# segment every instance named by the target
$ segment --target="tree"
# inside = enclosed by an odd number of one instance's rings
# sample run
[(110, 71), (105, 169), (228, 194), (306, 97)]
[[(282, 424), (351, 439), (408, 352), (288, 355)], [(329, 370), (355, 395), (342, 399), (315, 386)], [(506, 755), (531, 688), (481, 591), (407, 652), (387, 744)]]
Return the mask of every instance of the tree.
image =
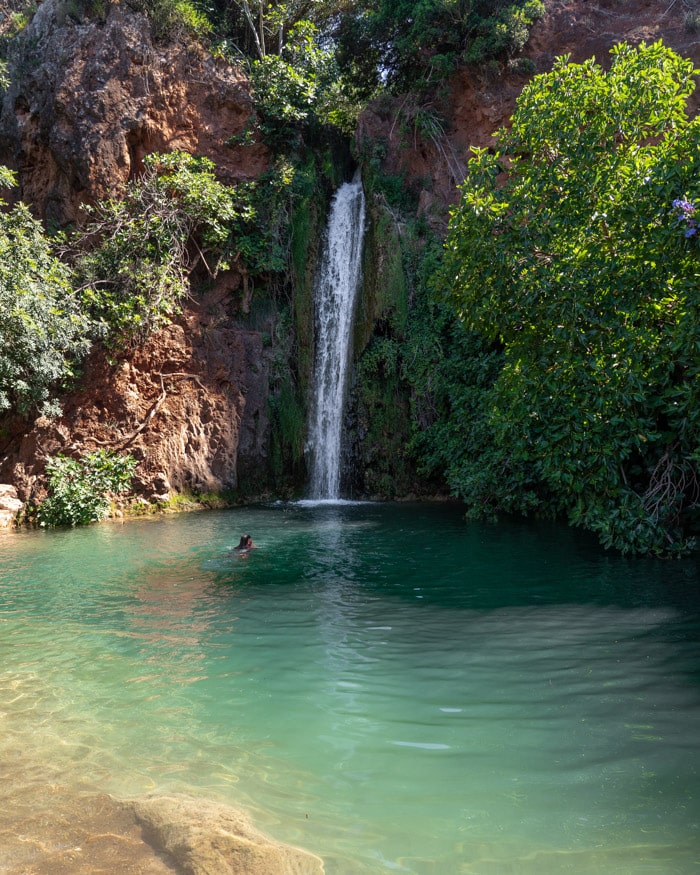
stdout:
[[(517, 469), (526, 468), (541, 510), (567, 513), (571, 521), (597, 532), (604, 544), (638, 553), (661, 553), (683, 549), (699, 497), (700, 426), (699, 253), (693, 211), (700, 198), (700, 119), (689, 120), (685, 104), (694, 87), (692, 64), (659, 43), (635, 48), (623, 44), (612, 50), (612, 65), (607, 73), (592, 59), (578, 66), (560, 58), (551, 73), (535, 77), (522, 92), (509, 130), (500, 130), (494, 152), (477, 150), (470, 164), (459, 207), (453, 214), (446, 244), (445, 275), (451, 301), (464, 323), (503, 349), (504, 365), (482, 403), (496, 445)], [(532, 505), (532, 493), (512, 482), (512, 493), (521, 496), (520, 511)], [(502, 475), (492, 466), (493, 483)]]
[(282, 55), (293, 31), (301, 25), (313, 25), (327, 34), (331, 23), (343, 14), (347, 6), (352, 6), (354, 0), (302, 0), (283, 2), (265, 0), (210, 0), (210, 16), (216, 21), (229, 53), (233, 50), (239, 57), (250, 58), (260, 61), (271, 55)]
[(305, 20), (289, 31), (289, 39), (279, 54), (269, 54), (251, 63), (250, 72), (256, 104), (262, 120), (262, 128), (266, 143), (274, 148), (287, 147), (298, 136), (300, 128), (314, 117), (314, 108), (320, 93), (330, 86), (335, 70), (332, 53), (319, 48), (317, 43), (318, 35), (315, 26)]
[[(72, 375), (74, 363), (89, 349), (87, 319), (81, 312), (80, 303), (70, 286), (69, 273), (52, 253), (51, 246), (41, 227), (22, 203), (0, 213), (0, 412), (10, 409), (25, 412), (39, 409), (48, 414), (56, 413), (58, 409), (53, 396), (60, 383)], [(5, 168), (0, 168), (0, 186), (14, 185), (14, 176)]]
[(338, 62), (344, 74), (369, 97), (382, 83), (397, 91), (414, 91), (422, 85), (432, 86), (441, 82), (461, 62), (481, 62), (518, 53), (527, 41), (531, 25), (545, 13), (544, 4), (538, 0), (355, 0), (336, 21), (335, 35), (338, 45)]
[(130, 184), (123, 198), (101, 201), (91, 212), (91, 222), (73, 237), (64, 252), (74, 263), (75, 281), (92, 318), (103, 327), (103, 334), (118, 342), (138, 340), (170, 319), (189, 290), (189, 274), (200, 264), (212, 276), (227, 265), (226, 257), (231, 255), (232, 233), (252, 216), (247, 192), (242, 196), (215, 180), (213, 161), (174, 151), (170, 155), (147, 155), (145, 174)]

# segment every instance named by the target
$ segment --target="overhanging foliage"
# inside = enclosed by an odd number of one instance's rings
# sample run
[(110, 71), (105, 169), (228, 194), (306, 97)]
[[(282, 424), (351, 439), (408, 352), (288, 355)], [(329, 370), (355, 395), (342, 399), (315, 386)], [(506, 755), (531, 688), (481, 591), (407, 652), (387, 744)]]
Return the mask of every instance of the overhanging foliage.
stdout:
[[(11, 408), (23, 413), (36, 407), (47, 413), (58, 412), (51, 394), (61, 382), (72, 375), (72, 362), (89, 348), (88, 322), (70, 285), (69, 272), (54, 256), (40, 223), (35, 220), (22, 203), (9, 210), (0, 212), (0, 412)], [(13, 185), (14, 177), (4, 168), (0, 168), (0, 185)]]
[[(604, 544), (639, 553), (664, 553), (685, 549), (692, 513), (698, 509), (700, 444), (700, 253), (696, 236), (688, 235), (687, 217), (674, 201), (700, 201), (700, 119), (689, 120), (685, 106), (694, 85), (692, 64), (658, 43), (634, 48), (622, 44), (612, 51), (612, 67), (607, 73), (592, 59), (578, 66), (560, 58), (551, 73), (534, 78), (523, 90), (509, 130), (500, 131), (495, 151), (477, 150), (462, 190), (462, 199), (450, 222), (445, 273), (452, 302), (466, 325), (504, 349), (504, 363), (492, 388), (483, 395), (482, 414), (509, 469), (489, 455), (486, 459), (495, 495), (509, 494), (515, 509), (525, 511), (533, 505), (533, 491), (513, 479), (504, 491), (503, 470), (525, 471), (540, 508), (566, 512), (572, 521), (598, 533)], [(468, 504), (483, 500), (460, 490)]]

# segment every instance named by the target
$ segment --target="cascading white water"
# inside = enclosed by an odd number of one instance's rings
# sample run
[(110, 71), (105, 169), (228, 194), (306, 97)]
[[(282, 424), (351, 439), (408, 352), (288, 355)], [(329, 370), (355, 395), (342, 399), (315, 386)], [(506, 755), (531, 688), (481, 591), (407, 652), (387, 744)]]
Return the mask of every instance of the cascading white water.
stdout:
[(340, 468), (342, 425), (355, 300), (361, 272), (365, 203), (361, 181), (357, 174), (353, 182), (343, 184), (336, 193), (332, 202), (323, 254), (316, 280), (315, 296), (316, 316), (316, 333), (314, 379), (314, 394), (309, 425), (310, 493), (312, 500), (338, 499), (340, 489)]

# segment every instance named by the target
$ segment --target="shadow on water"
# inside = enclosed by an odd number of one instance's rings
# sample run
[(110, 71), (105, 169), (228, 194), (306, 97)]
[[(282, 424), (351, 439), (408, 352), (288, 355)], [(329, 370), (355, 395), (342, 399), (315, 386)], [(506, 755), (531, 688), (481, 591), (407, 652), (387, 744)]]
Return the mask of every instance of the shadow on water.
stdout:
[(413, 598), (402, 585), (408, 577), (422, 579), (425, 587), (423, 598), (436, 602), (470, 604), (482, 609), (538, 603), (593, 602), (629, 607), (655, 601), (682, 608), (694, 606), (700, 580), (696, 559), (668, 562), (625, 558), (605, 551), (586, 533), (558, 524), (516, 520), (493, 525), (464, 522), (459, 505), (389, 505), (366, 503), (306, 503), (279, 505), (269, 510), (282, 515), (283, 525), (273, 524), (264, 540), (283, 568), (276, 571), (276, 580), (296, 583), (300, 568), (304, 578), (323, 578), (323, 572), (361, 582), (366, 591), (392, 593), (399, 598)]

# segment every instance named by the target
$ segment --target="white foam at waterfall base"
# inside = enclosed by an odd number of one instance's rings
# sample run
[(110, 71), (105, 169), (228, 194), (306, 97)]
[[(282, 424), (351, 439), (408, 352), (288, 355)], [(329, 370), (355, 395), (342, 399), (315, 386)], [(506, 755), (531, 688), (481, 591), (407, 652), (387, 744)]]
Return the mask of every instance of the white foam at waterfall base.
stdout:
[(327, 499), (302, 499), (293, 503), (301, 507), (320, 507), (351, 506), (367, 504), (372, 504), (373, 502), (335, 498), (331, 498)]

